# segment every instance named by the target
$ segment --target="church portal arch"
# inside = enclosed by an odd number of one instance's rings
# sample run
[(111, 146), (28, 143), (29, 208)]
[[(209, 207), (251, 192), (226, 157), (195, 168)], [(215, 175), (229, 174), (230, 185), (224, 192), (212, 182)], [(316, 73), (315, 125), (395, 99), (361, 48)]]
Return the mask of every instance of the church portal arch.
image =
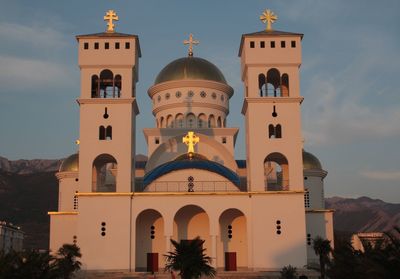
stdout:
[[(218, 246), (218, 259), (225, 259), (225, 253), (235, 253), (238, 267), (248, 267), (247, 257), (247, 221), (245, 216), (243, 212), (238, 209), (234, 208), (230, 208), (223, 211), (219, 218), (220, 236), (220, 242)], [(225, 263), (221, 261), (218, 263), (219, 267), (223, 267)]]
[(160, 269), (163, 265), (163, 255), (168, 251), (165, 251), (164, 222), (163, 215), (162, 217), (161, 213), (153, 209), (146, 209), (140, 213), (137, 217), (135, 222), (136, 226), (135, 232), (136, 238), (136, 252), (135, 261), (136, 271), (146, 271), (147, 263), (146, 261), (147, 257), (147, 253), (158, 253), (158, 261)]

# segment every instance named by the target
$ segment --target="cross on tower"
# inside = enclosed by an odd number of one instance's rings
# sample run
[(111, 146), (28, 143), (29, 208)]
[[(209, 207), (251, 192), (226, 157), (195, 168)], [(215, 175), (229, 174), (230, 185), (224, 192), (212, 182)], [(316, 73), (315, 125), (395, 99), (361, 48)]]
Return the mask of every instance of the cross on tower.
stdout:
[(190, 155), (194, 153), (194, 146), (200, 141), (199, 137), (195, 135), (193, 131), (189, 131), (187, 135), (183, 137), (182, 142), (186, 144), (188, 147), (188, 151), (186, 152)]
[(278, 16), (274, 14), (271, 10), (268, 9), (263, 12), (264, 13), (260, 16), (260, 20), (264, 23), (267, 23), (266, 30), (266, 31), (270, 31), (272, 30), (271, 23), (274, 23), (278, 18)]
[(193, 45), (195, 45), (199, 44), (199, 41), (198, 40), (194, 40), (193, 37), (192, 32), (189, 36), (189, 40), (185, 40), (183, 41), (184, 45), (185, 45), (189, 44), (188, 54), (190, 57), (193, 56)]
[(108, 10), (105, 16), (104, 15), (104, 20), (107, 21), (107, 32), (112, 32), (116, 31), (114, 30), (115, 24), (114, 25), (113, 20), (118, 21), (119, 19), (117, 15), (114, 10)]

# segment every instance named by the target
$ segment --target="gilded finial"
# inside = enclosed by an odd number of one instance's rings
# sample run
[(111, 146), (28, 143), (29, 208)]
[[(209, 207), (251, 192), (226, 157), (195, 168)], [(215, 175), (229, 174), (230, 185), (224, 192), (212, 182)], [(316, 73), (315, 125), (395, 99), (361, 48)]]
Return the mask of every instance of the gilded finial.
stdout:
[(272, 10), (266, 9), (260, 17), (260, 19), (262, 22), (267, 24), (266, 29), (266, 31), (271, 31), (272, 29), (272, 28), (271, 24), (275, 22), (278, 18), (278, 16), (271, 11)]
[(182, 138), (182, 142), (186, 144), (188, 146), (188, 150), (187, 152), (189, 155), (189, 157), (192, 157), (194, 152), (194, 146), (200, 141), (199, 137), (195, 135), (193, 131), (189, 131), (187, 135)]
[(188, 55), (188, 56), (192, 57), (193, 55), (193, 45), (195, 45), (199, 44), (199, 41), (193, 39), (193, 35), (191, 33), (189, 36), (189, 40), (185, 40), (183, 41), (184, 45), (185, 45), (189, 44)]
[(105, 16), (104, 17), (104, 21), (107, 21), (107, 32), (115, 32), (114, 27), (115, 27), (115, 23), (114, 25), (113, 20), (118, 21), (119, 19), (117, 15), (114, 10), (108, 10)]

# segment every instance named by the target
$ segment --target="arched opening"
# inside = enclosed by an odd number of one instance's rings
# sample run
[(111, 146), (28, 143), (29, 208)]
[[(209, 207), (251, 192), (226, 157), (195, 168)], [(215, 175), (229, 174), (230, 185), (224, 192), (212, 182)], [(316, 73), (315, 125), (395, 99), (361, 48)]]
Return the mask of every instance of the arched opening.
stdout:
[(105, 139), (107, 140), (111, 140), (112, 138), (112, 126), (107, 126), (106, 131)]
[(286, 73), (282, 75), (282, 80), (281, 89), (282, 97), (289, 97), (289, 78), (287, 74)]
[(222, 127), (222, 122), (221, 117), (218, 117), (217, 122), (217, 127), (220, 128)]
[(215, 127), (215, 119), (214, 115), (211, 114), (208, 119), (208, 127), (211, 128)]
[(121, 75), (116, 75), (114, 80), (115, 90), (115, 96), (119, 98), (121, 96), (122, 84), (122, 79)]
[(223, 127), (226, 127), (226, 118), (224, 118), (223, 121)]
[(183, 114), (180, 113), (176, 115), (175, 120), (177, 128), (184, 128), (184, 119)]
[(266, 88), (266, 84), (265, 75), (263, 74), (259, 74), (258, 78), (259, 84), (259, 91), (260, 97), (267, 96)]
[(108, 154), (102, 154), (98, 156), (93, 162), (92, 179), (92, 192), (116, 192), (117, 170), (117, 162), (114, 157)]
[(172, 115), (168, 115), (166, 119), (166, 127), (169, 128), (173, 128), (173, 120)]
[(99, 140), (105, 140), (106, 138), (106, 130), (104, 126), (99, 126)]
[(278, 123), (275, 127), (273, 124), (269, 124), (268, 127), (268, 134), (269, 138), (282, 138), (282, 126), (279, 124)]
[(275, 138), (275, 129), (273, 124), (269, 124), (268, 129), (269, 134), (269, 138)]
[[(233, 208), (225, 210), (219, 217), (220, 233), (220, 245), (218, 245), (218, 258), (221, 259), (225, 259), (226, 253), (230, 253), (234, 257), (236, 257), (237, 266), (240, 268), (247, 267), (247, 229), (246, 218), (244, 214), (240, 210)], [(224, 267), (224, 262), (220, 260), (218, 266), (219, 267)]]
[(192, 113), (190, 113), (186, 115), (186, 127), (190, 129), (191, 128), (195, 128), (196, 126), (196, 118), (194, 114)]
[(207, 124), (207, 119), (205, 114), (201, 113), (200, 115), (199, 113), (198, 120), (198, 128), (206, 128)]
[(107, 69), (105, 70), (103, 70), (100, 74), (100, 97), (103, 98), (108, 98), (115, 97), (115, 92), (114, 81), (113, 72)]
[(282, 138), (282, 128), (280, 124), (277, 124), (275, 127), (275, 137), (278, 138)]
[(289, 167), (287, 158), (283, 154), (275, 152), (270, 154), (265, 158), (264, 163), (264, 180), (267, 191), (282, 191), (289, 190)]
[(137, 216), (136, 221), (136, 261), (135, 265), (136, 267), (136, 271), (146, 271), (147, 265), (147, 253), (158, 253), (158, 258), (159, 268), (162, 268), (164, 266), (163, 255), (168, 251), (165, 251), (164, 223), (163, 216), (157, 211), (152, 209), (148, 209), (143, 211)]
[(173, 238), (177, 241), (186, 241), (191, 240), (199, 236), (203, 240), (205, 240), (204, 244), (204, 248), (206, 248), (206, 253), (210, 256), (211, 246), (209, 230), (209, 218), (207, 214), (201, 207), (194, 205), (187, 205), (178, 210), (174, 217), (173, 234)]
[(164, 117), (161, 117), (160, 120), (160, 124), (159, 128), (164, 128)]
[(97, 98), (101, 97), (99, 95), (100, 90), (99, 83), (99, 77), (96, 75), (92, 75), (91, 82), (91, 97), (93, 98)]
[(271, 68), (267, 73), (267, 95), (271, 97), (279, 97), (281, 96), (280, 87), (280, 74), (278, 70), (274, 68)]

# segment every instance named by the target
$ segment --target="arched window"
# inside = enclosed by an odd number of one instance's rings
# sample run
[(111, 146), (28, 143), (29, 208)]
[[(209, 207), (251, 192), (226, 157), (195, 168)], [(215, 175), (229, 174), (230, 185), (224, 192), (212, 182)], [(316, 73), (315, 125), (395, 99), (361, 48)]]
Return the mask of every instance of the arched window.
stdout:
[(289, 78), (287, 74), (283, 74), (282, 77), (281, 91), (282, 97), (289, 97)]
[(175, 120), (177, 128), (184, 128), (184, 119), (183, 114), (180, 113), (176, 115)]
[(280, 74), (278, 70), (274, 68), (271, 68), (267, 73), (267, 92), (268, 96), (275, 97), (280, 97), (280, 86), (281, 82), (280, 81)]
[(196, 123), (196, 118), (194, 114), (193, 113), (189, 113), (188, 115), (187, 113), (186, 120), (186, 127), (189, 128), (195, 128), (196, 124), (195, 121)]
[(122, 79), (121, 75), (116, 75), (114, 79), (115, 92), (115, 96), (113, 97), (118, 97), (118, 99), (121, 95), (122, 85)]
[(264, 163), (264, 178), (266, 189), (269, 191), (282, 191), (289, 190), (289, 166), (288, 161), (284, 155), (280, 153), (275, 152), (270, 154), (265, 158)]
[(174, 125), (172, 124), (174, 124), (173, 121), (172, 115), (168, 115), (166, 119), (166, 127), (169, 128), (173, 128)]
[(113, 96), (115, 94), (114, 89), (114, 80), (112, 71), (111, 71), (107, 69), (105, 70), (103, 70), (100, 74), (100, 97), (103, 98), (109, 98)]
[(273, 124), (269, 124), (268, 128), (269, 138), (275, 138), (275, 128)]
[(206, 128), (207, 124), (207, 119), (205, 115), (206, 114), (201, 113), (200, 115), (199, 113), (198, 120), (198, 128)]
[(277, 124), (275, 128), (275, 137), (278, 138), (282, 138), (282, 129), (280, 124)]
[(208, 127), (211, 128), (215, 127), (215, 119), (214, 115), (211, 114), (209, 117), (208, 122)]
[(222, 122), (221, 117), (218, 117), (217, 122), (217, 127), (221, 128), (220, 127), (222, 126)]
[(265, 75), (263, 74), (259, 74), (258, 78), (259, 84), (260, 97), (267, 96), (266, 88)]
[(282, 138), (282, 128), (280, 124), (277, 124), (275, 127), (273, 124), (269, 124), (268, 127), (268, 132), (269, 138)]
[(224, 118), (223, 121), (223, 127), (226, 127), (226, 118)]
[(106, 131), (106, 138), (104, 139), (108, 140), (111, 140), (112, 138), (112, 126), (107, 126)]
[(93, 177), (92, 186), (92, 192), (116, 192), (117, 170), (117, 162), (114, 157), (108, 154), (100, 154), (93, 162), (93, 170), (92, 179)]
[(106, 138), (106, 130), (104, 126), (100, 126), (99, 129), (99, 140), (105, 140)]
[(100, 90), (99, 83), (99, 77), (96, 75), (92, 75), (91, 82), (91, 97), (93, 98), (97, 98), (101, 97), (99, 95)]
[(164, 128), (164, 117), (161, 117), (160, 120), (160, 124), (159, 128)]

